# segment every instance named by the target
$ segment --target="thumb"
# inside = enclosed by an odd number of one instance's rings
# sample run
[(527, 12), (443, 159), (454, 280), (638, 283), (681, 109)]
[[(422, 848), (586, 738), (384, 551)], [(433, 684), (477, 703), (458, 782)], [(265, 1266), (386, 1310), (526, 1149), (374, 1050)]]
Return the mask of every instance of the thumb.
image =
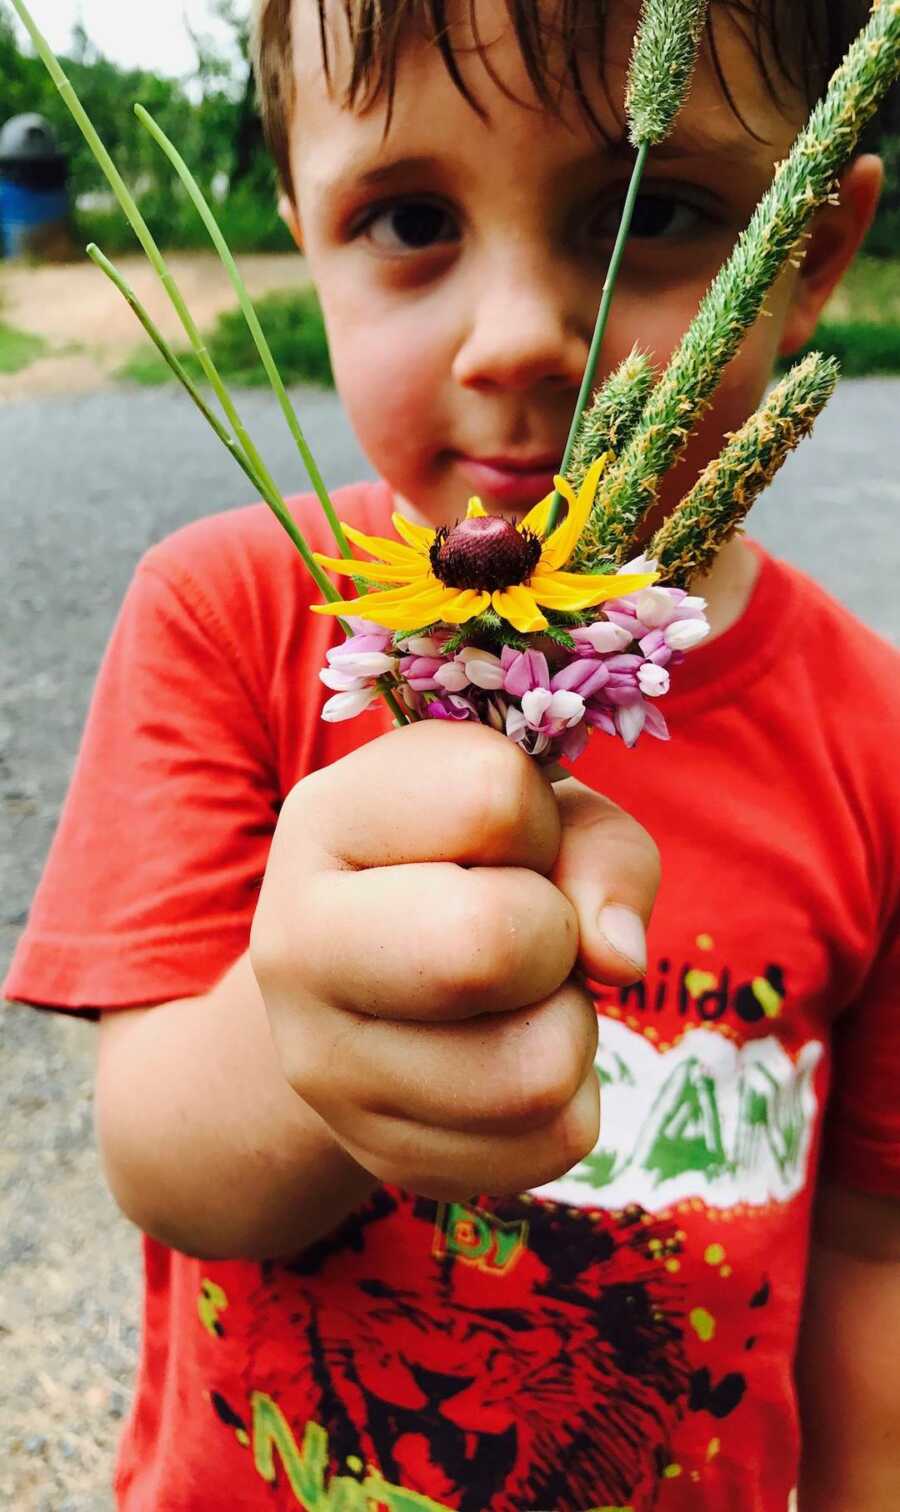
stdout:
[(550, 880), (569, 900), (577, 912), (580, 937), (579, 964), (593, 981), (621, 987), (642, 978), (647, 969), (646, 930), (660, 882), (660, 853), (647, 831), (622, 809), (604, 797), (571, 778), (555, 787), (562, 823), (562, 841)]

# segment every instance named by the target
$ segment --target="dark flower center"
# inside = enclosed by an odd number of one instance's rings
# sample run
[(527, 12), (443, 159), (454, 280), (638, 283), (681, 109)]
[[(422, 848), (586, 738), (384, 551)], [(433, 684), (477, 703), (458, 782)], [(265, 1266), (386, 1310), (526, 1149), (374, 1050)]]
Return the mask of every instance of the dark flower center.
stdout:
[(441, 527), (436, 533), (430, 552), (431, 567), (436, 577), (447, 587), (491, 592), (527, 582), (541, 560), (542, 544), (540, 538), (528, 529), (517, 529), (514, 524), (498, 516), (465, 519), (453, 527)]

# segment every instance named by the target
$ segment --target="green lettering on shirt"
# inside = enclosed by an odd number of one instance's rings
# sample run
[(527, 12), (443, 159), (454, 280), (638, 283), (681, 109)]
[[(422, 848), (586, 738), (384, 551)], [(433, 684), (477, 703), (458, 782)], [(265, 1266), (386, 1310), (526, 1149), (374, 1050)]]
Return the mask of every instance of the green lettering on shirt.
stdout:
[(270, 1484), (275, 1482), (277, 1472), (275, 1458), (277, 1453), (294, 1497), (304, 1512), (450, 1512), (446, 1507), (418, 1493), (389, 1484), (376, 1472), (370, 1472), (363, 1484), (353, 1477), (333, 1476), (327, 1486), (325, 1482), (328, 1460), (328, 1435), (321, 1426), (313, 1422), (307, 1423), (301, 1448), (281, 1410), (272, 1398), (259, 1391), (251, 1394), (252, 1422), (252, 1443), (255, 1468), (261, 1477)]

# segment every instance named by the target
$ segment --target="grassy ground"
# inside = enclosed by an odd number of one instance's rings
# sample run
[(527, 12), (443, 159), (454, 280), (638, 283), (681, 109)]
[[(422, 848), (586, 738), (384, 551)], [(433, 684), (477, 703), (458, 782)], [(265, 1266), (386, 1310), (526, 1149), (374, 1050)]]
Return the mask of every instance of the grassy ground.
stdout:
[(0, 373), (9, 374), (19, 372), (44, 353), (46, 349), (46, 343), (42, 338), (20, 330), (0, 321)]
[(844, 376), (851, 377), (900, 373), (900, 258), (880, 259), (865, 257), (858, 260), (835, 295), (811, 346), (839, 359)]
[[(285, 384), (306, 382), (332, 388), (333, 380), (322, 315), (315, 293), (309, 288), (269, 294), (256, 302), (257, 314)], [(267, 383), (257, 351), (239, 309), (221, 315), (207, 336), (208, 351), (222, 376), (229, 384), (255, 386)], [(145, 345), (134, 354), (120, 375), (145, 385), (163, 383), (173, 378), (170, 370), (156, 349)], [(182, 351), (178, 354), (193, 378), (202, 378), (200, 365), (192, 354)]]
[[(869, 257), (859, 260), (832, 301), (812, 346), (840, 359), (845, 376), (900, 373), (900, 259), (877, 259)], [(286, 382), (309, 382), (326, 386), (332, 383), (323, 320), (314, 294), (308, 290), (271, 294), (256, 305), (279, 368)], [(224, 380), (234, 384), (258, 384), (266, 382), (254, 347), (238, 311), (222, 316), (209, 334), (209, 349)], [(145, 384), (169, 382), (171, 375), (163, 359), (152, 349), (144, 347), (127, 363), (120, 376)], [(199, 376), (199, 366), (190, 355), (185, 359), (194, 376)]]

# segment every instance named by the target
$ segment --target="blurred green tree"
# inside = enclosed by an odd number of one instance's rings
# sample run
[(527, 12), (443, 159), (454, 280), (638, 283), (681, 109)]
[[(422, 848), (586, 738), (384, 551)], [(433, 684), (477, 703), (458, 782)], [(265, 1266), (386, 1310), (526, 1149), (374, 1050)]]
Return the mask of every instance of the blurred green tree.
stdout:
[[(217, 0), (215, 8), (233, 31), (233, 45), (219, 50), (204, 35), (193, 36), (198, 68), (189, 79), (168, 78), (145, 70), (123, 69), (102, 56), (82, 27), (76, 27), (63, 67), (162, 245), (170, 248), (208, 245), (205, 232), (161, 153), (133, 115), (132, 104), (140, 100), (182, 152), (206, 192), (215, 199), (224, 230), (235, 250), (286, 250), (293, 244), (277, 217), (274, 172), (265, 153), (249, 61), (248, 27), (235, 0)], [(108, 196), (106, 180), (48, 76), (3, 9), (0, 13), (0, 124), (14, 114), (35, 110), (50, 122), (69, 161), (79, 239), (96, 239), (110, 255), (137, 246), (129, 227)]]

